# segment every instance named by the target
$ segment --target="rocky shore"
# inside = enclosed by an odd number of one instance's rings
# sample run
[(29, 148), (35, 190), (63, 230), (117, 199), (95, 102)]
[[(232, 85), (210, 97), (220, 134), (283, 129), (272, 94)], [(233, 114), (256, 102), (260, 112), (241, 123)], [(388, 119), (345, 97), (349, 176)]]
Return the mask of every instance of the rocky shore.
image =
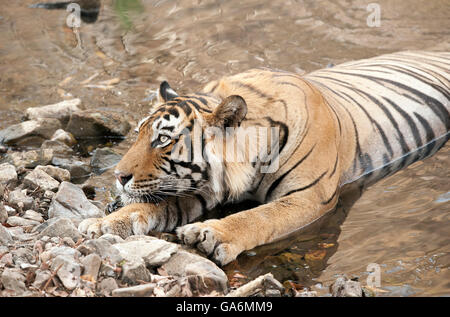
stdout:
[[(115, 165), (121, 157), (109, 147), (97, 147), (89, 158), (77, 153), (81, 141), (109, 138), (122, 139), (131, 128), (130, 124), (119, 115), (102, 111), (83, 110), (81, 99), (71, 99), (52, 105), (28, 108), (23, 122), (10, 126), (0, 131), (0, 296), (81, 296), (85, 297), (106, 296), (316, 296), (315, 292), (305, 289), (294, 294), (287, 292), (284, 286), (269, 273), (238, 287), (231, 286), (225, 272), (215, 264), (197, 252), (177, 243), (173, 235), (147, 236), (133, 236), (125, 239), (108, 233), (95, 240), (83, 235), (76, 228), (84, 218), (105, 216), (106, 206), (91, 198), (92, 189), (84, 183), (91, 175), (101, 173)], [(364, 296), (359, 283), (342, 278), (333, 285), (332, 296)]]

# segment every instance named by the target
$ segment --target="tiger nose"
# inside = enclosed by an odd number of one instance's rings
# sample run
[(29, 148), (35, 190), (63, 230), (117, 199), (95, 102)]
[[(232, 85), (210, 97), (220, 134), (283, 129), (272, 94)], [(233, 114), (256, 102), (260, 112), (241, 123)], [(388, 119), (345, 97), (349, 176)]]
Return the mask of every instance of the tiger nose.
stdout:
[(133, 176), (132, 174), (126, 174), (119, 171), (115, 171), (115, 176), (121, 185), (124, 186), (130, 181)]

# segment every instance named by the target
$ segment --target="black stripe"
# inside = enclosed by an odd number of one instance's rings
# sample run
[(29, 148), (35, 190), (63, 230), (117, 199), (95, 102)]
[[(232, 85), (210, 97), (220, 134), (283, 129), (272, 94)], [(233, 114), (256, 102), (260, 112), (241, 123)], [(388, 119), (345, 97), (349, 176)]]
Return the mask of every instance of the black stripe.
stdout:
[(336, 171), (337, 165), (339, 158), (339, 157), (336, 153), (336, 158), (333, 169), (329, 176), (330, 179), (334, 174)]
[(286, 194), (283, 196), (287, 196), (292, 194), (296, 192), (302, 191), (310, 188), (318, 183), (325, 175), (328, 171), (326, 171), (323, 173), (316, 179), (311, 183), (307, 185), (297, 189), (290, 191)]
[(317, 144), (314, 144), (306, 155), (301, 159), (291, 168), (282, 175), (276, 180), (275, 180), (269, 188), (266, 194), (266, 200), (267, 202), (267, 198), (270, 197), (271, 194), (277, 187), (288, 174), (297, 167), (305, 160), (308, 158), (308, 157), (313, 151), (316, 145)]
[(322, 205), (328, 205), (334, 198), (338, 192), (338, 186), (332, 195), (328, 200), (321, 202)]
[(425, 119), (419, 114), (415, 112), (414, 113), (414, 114), (419, 121), (423, 127), (426, 133), (426, 142), (429, 143), (425, 148), (424, 152), (419, 155), (423, 158), (427, 157), (431, 152), (434, 147), (435, 143), (431, 141), (435, 140), (435, 134), (433, 130), (429, 124), (426, 119)]

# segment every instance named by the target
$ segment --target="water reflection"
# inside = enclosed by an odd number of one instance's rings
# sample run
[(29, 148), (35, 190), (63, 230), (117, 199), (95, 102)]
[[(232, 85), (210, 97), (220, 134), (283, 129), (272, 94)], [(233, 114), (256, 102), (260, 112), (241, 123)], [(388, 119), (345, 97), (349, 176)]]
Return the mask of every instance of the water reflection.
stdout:
[(30, 5), (31, 8), (40, 8), (50, 10), (66, 10), (69, 5), (73, 3), (80, 5), (80, 17), (83, 22), (88, 23), (95, 23), (97, 20), (100, 12), (101, 0), (72, 0), (74, 1), (40, 3)]

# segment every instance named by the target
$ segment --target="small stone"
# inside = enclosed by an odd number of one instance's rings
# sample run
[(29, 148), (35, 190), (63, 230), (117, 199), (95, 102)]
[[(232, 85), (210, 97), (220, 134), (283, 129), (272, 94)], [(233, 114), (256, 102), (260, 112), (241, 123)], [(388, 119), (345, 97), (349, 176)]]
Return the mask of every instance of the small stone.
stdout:
[(13, 238), (11, 234), (9, 232), (4, 226), (0, 224), (0, 245), (5, 245), (12, 244), (13, 242)]
[(13, 208), (29, 209), (34, 207), (34, 200), (33, 198), (26, 195), (23, 191), (19, 189), (14, 189), (16, 190), (11, 191), (8, 196), (8, 202)]
[(54, 157), (52, 160), (52, 165), (60, 167), (69, 171), (71, 176), (71, 182), (81, 182), (87, 179), (91, 174), (91, 169), (90, 165), (84, 162), (77, 160), (73, 158), (68, 158)]
[(29, 119), (54, 118), (63, 121), (68, 121), (70, 116), (73, 112), (82, 111), (79, 107), (81, 103), (81, 99), (76, 98), (75, 99), (65, 100), (55, 104), (48, 105), (37, 107), (31, 107), (26, 109), (26, 117)]
[(331, 287), (331, 290), (332, 296), (337, 297), (362, 297), (362, 289), (360, 283), (355, 281), (349, 280), (345, 277), (339, 277)]
[(24, 216), (23, 214), (23, 218), (39, 222), (40, 223), (44, 222), (44, 219), (41, 214), (33, 210), (26, 210)]
[(132, 126), (123, 118), (123, 114), (91, 110), (86, 110), (74, 113), (73, 113), (66, 128), (67, 131), (73, 134), (76, 139), (83, 139), (95, 137), (100, 137), (111, 136), (115, 137), (120, 136), (125, 136)]
[(151, 281), (151, 275), (150, 273), (143, 262), (127, 262), (122, 265), (122, 274), (121, 278), (123, 282), (133, 285), (138, 283), (138, 281), (147, 281), (145, 282)]
[(265, 296), (268, 297), (281, 297), (281, 292), (278, 290), (273, 289), (269, 289), (265, 291)]
[(0, 143), (11, 145), (28, 146), (26, 145), (40, 146), (42, 143), (44, 141), (52, 136), (56, 130), (61, 128), (61, 123), (56, 119), (39, 119), (35, 120), (31, 120), (12, 125), (3, 130), (0, 131)]
[(150, 284), (146, 284), (129, 287), (122, 288), (118, 288), (112, 291), (112, 296), (115, 297), (147, 297), (152, 295), (153, 293), (153, 289), (155, 288), (155, 284), (149, 283)]
[(117, 235), (111, 234), (105, 234), (101, 236), (97, 239), (104, 239), (110, 243), (113, 244), (124, 242), (124, 239), (121, 237)]
[(38, 239), (44, 236), (55, 237), (59, 237), (61, 238), (68, 237), (76, 241), (82, 237), (80, 233), (74, 225), (69, 219), (65, 218), (59, 218), (47, 227), (40, 232), (38, 236)]
[(26, 291), (25, 280), (25, 276), (23, 276), (20, 272), (15, 269), (6, 268), (3, 272), (1, 277), (1, 281), (3, 285), (3, 286), (6, 290), (10, 290), (14, 292), (16, 296), (19, 296)]
[(36, 170), (41, 170), (43, 171), (56, 180), (60, 182), (66, 181), (70, 181), (71, 176), (69, 171), (68, 170), (49, 165), (45, 166), (38, 165), (35, 169)]
[(58, 141), (63, 143), (70, 147), (76, 144), (77, 142), (74, 136), (70, 133), (61, 129), (58, 129), (54, 134), (51, 139), (53, 141)]
[(11, 252), (13, 256), (13, 260), (16, 265), (28, 264), (32, 263), (32, 264), (36, 262), (35, 256), (34, 255), (32, 251), (24, 247), (13, 250)]
[(63, 243), (68, 246), (72, 248), (75, 247), (76, 244), (75, 243), (72, 238), (68, 237), (64, 237), (63, 239)]
[(60, 255), (55, 257), (52, 263), (51, 267), (52, 271), (58, 270), (57, 275), (63, 284), (66, 289), (71, 290), (75, 289), (78, 286), (80, 279), (81, 268), (79, 264), (75, 262), (73, 258), (65, 255)]
[(88, 200), (84, 193), (80, 188), (73, 184), (68, 182), (62, 182), (57, 193), (53, 198), (48, 211), (48, 218), (58, 217), (75, 218), (79, 220), (89, 218), (96, 218), (105, 216), (104, 212), (98, 208)]
[(14, 227), (17, 226), (35, 226), (41, 224), (38, 222), (33, 220), (25, 219), (21, 217), (16, 216), (12, 216), (10, 217), (9, 217), (6, 223), (10, 226)]
[(113, 291), (118, 288), (118, 287), (117, 283), (115, 279), (111, 277), (107, 277), (99, 282), (97, 285), (97, 292), (101, 295), (106, 296), (110, 296)]
[(81, 260), (81, 263), (84, 267), (83, 275), (86, 275), (91, 277), (95, 280), (97, 280), (97, 278), (102, 261), (100, 257), (96, 254), (93, 253), (88, 255)]
[(5, 207), (1, 202), (0, 205), (0, 224), (5, 223), (8, 218), (8, 213)]
[(7, 159), (9, 161), (17, 168), (33, 168), (39, 165), (45, 165), (50, 163), (52, 159), (53, 155), (53, 151), (46, 149), (42, 149), (38, 150), (33, 150), (22, 152), (13, 152), (8, 154)]
[(58, 188), (60, 183), (53, 178), (42, 170), (40, 169), (36, 170), (36, 169), (27, 174), (27, 175), (24, 179), (24, 184), (31, 187), (32, 189), (39, 188), (45, 190), (56, 191)]
[(120, 160), (121, 160), (122, 156), (116, 153), (112, 149), (105, 147), (107, 148), (99, 148), (94, 151), (90, 162), (93, 172), (97, 174), (101, 174), (107, 170), (117, 165)]
[(301, 292), (297, 292), (295, 295), (295, 297), (317, 297), (317, 292), (315, 291), (303, 291)]
[(38, 269), (35, 273), (36, 273), (35, 279), (32, 285), (34, 288), (38, 289), (42, 289), (45, 284), (50, 278), (52, 274), (51, 273), (49, 270), (42, 270)]
[(4, 205), (4, 208), (7, 212), (8, 216), (13, 216), (17, 214), (17, 213), (16, 209), (10, 206)]
[(66, 145), (66, 144), (59, 141), (51, 140), (47, 140), (42, 143), (41, 148), (43, 150), (51, 151), (52, 152), (52, 156), (51, 156), (49, 161), (47, 162), (51, 162), (52, 158), (55, 157), (69, 157), (73, 155), (74, 154), (74, 150), (70, 147)]
[(6, 184), (12, 181), (18, 180), (17, 179), (17, 175), (16, 168), (12, 165), (8, 163), (2, 163), (4, 164), (0, 164), (0, 184)]
[(100, 239), (92, 239), (84, 242), (77, 248), (81, 253), (86, 254), (95, 253), (99, 255), (102, 259), (107, 260), (111, 262), (111, 264), (116, 264), (124, 260), (119, 251), (109, 242), (105, 239), (98, 238)]

